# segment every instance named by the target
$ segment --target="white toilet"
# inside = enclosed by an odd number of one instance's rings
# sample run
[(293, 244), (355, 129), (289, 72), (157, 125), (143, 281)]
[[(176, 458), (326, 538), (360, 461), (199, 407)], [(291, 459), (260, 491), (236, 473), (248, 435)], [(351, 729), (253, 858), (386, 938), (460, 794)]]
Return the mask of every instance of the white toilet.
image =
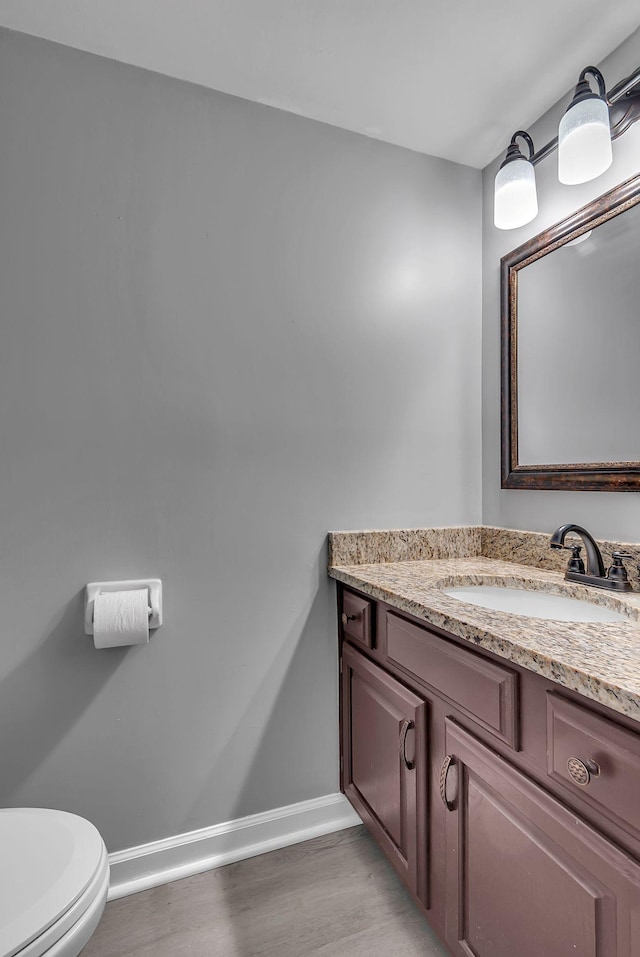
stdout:
[(77, 957), (95, 930), (105, 905), (109, 881), (109, 868), (106, 848), (98, 831), (91, 823), (78, 816), (61, 811), (29, 808), (0, 809), (0, 957)]

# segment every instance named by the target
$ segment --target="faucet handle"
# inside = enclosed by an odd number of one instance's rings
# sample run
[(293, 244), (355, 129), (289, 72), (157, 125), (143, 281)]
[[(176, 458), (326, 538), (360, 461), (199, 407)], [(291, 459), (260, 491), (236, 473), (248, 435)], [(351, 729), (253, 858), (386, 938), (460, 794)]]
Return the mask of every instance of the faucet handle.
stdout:
[(581, 574), (585, 574), (585, 569), (584, 562), (581, 557), (582, 546), (575, 544), (573, 545), (564, 545), (560, 547), (564, 550), (568, 550), (572, 552), (572, 554), (568, 562), (567, 571), (577, 572)]
[(624, 582), (628, 581), (628, 574), (623, 562), (624, 559), (633, 560), (634, 556), (629, 554), (618, 551), (613, 551), (612, 554), (613, 563), (607, 571), (607, 578), (611, 580)]

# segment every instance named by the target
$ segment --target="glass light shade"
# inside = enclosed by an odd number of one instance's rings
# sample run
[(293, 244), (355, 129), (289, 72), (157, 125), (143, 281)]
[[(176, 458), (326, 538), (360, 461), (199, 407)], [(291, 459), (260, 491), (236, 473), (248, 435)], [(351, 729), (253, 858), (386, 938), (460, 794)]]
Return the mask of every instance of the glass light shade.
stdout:
[(558, 141), (558, 176), (561, 183), (571, 185), (588, 182), (600, 175), (612, 164), (612, 153), (609, 114), (608, 107), (604, 100), (598, 97), (589, 97), (571, 106), (563, 116), (559, 126)]
[(496, 175), (494, 191), (494, 222), (496, 227), (502, 229), (511, 229), (519, 227), (533, 220), (538, 212), (538, 208), (534, 166), (524, 158), (514, 159), (502, 166)]

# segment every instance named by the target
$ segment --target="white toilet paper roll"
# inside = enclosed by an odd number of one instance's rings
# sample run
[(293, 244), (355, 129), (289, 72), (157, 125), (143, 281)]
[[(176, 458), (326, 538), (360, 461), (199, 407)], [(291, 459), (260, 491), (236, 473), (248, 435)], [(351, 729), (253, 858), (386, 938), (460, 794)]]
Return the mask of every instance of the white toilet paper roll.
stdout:
[(94, 644), (97, 649), (143, 644), (149, 642), (148, 589), (144, 589), (110, 592), (100, 592), (96, 597), (94, 603)]

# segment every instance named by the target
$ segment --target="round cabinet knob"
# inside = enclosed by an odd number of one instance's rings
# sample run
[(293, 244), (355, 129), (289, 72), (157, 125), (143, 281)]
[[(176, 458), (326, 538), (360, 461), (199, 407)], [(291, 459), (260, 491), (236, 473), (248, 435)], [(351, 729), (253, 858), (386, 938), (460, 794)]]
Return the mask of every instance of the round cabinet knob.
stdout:
[(343, 612), (341, 616), (341, 621), (343, 626), (347, 625), (349, 621), (355, 620), (356, 616), (354, 615), (348, 615), (347, 613)]
[(599, 765), (594, 761), (589, 760), (585, 762), (576, 757), (570, 757), (567, 763), (567, 769), (574, 783), (580, 786), (585, 786), (589, 784), (592, 775), (597, 776), (600, 772)]

